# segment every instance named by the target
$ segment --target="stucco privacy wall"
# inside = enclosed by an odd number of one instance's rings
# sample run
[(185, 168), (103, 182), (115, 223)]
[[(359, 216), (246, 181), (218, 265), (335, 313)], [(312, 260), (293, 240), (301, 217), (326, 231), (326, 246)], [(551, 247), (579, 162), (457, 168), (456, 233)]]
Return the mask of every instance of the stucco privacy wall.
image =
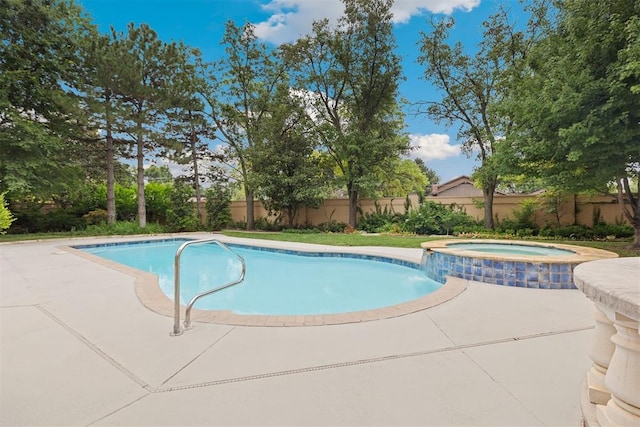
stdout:
[[(568, 225), (576, 223), (593, 227), (594, 213), (599, 210), (601, 220), (613, 224), (622, 222), (627, 223), (617, 202), (615, 196), (599, 196), (595, 197), (575, 196), (568, 196), (557, 207), (560, 225)], [(348, 223), (348, 199), (328, 199), (319, 209), (304, 208), (299, 211), (296, 221), (297, 224), (307, 224), (316, 225), (333, 220), (337, 222)], [(500, 220), (507, 218), (514, 218), (513, 212), (520, 209), (522, 204), (525, 200), (535, 198), (535, 196), (519, 195), (496, 195), (494, 197), (494, 215)], [(464, 208), (467, 213), (480, 221), (484, 216), (484, 210), (475, 206), (474, 202), (482, 199), (467, 197), (448, 197), (432, 196), (425, 199), (446, 205), (455, 204)], [(377, 202), (381, 209), (386, 208), (395, 212), (404, 213), (405, 198), (379, 198)], [(534, 220), (540, 227), (549, 224), (557, 224), (558, 220), (554, 214), (544, 211), (549, 208), (542, 207), (537, 210)], [(246, 221), (246, 201), (234, 201), (231, 205), (231, 212), (234, 221)], [(359, 201), (359, 205), (363, 213), (375, 212), (375, 204), (374, 200), (364, 199)], [(259, 202), (255, 202), (255, 218), (268, 217), (268, 213)], [(411, 195), (410, 199), (414, 208), (418, 206), (418, 195)]]

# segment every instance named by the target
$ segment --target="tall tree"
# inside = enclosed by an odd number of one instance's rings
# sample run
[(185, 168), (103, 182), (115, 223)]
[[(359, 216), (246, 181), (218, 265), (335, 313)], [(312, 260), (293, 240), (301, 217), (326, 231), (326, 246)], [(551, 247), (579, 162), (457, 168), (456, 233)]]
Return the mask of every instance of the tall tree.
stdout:
[(571, 191), (604, 188), (611, 182), (616, 182), (623, 213), (635, 229), (634, 247), (640, 247), (640, 191), (631, 187), (630, 178), (640, 176), (640, 48), (640, 3), (633, 0), (565, 0), (558, 3), (556, 23), (537, 45), (526, 63), (524, 77), (516, 81), (508, 105), (514, 113), (515, 130), (507, 140), (522, 170), (531, 175), (541, 176), (555, 187)]
[(349, 197), (349, 225), (355, 228), (357, 221), (358, 198), (363, 191), (375, 187), (377, 181), (374, 168), (408, 150), (408, 139), (402, 133), (404, 122), (398, 106), (398, 87), (402, 74), (399, 56), (394, 53), (396, 47), (391, 20), (391, 0), (344, 0), (345, 10), (337, 28), (332, 28), (326, 20), (314, 23), (312, 34), (301, 39), (292, 46), (286, 46), (284, 50), (292, 64), (297, 64), (297, 87), (310, 93), (307, 98), (309, 114), (317, 124), (316, 128), (326, 151), (334, 161), (341, 172)]
[(256, 38), (253, 25), (249, 24), (239, 27), (229, 20), (225, 27), (225, 33), (222, 42), (225, 46), (225, 57), (212, 65), (208, 75), (209, 87), (203, 94), (209, 106), (208, 113), (214, 122), (220, 139), (226, 145), (227, 153), (234, 162), (234, 167), (243, 184), (247, 209), (246, 213), (247, 229), (251, 230), (255, 228), (254, 208), (255, 186), (253, 180), (251, 154), (256, 144), (261, 126), (273, 107), (272, 100), (278, 85), (283, 82), (284, 68), (277, 55)]
[(181, 43), (177, 46), (178, 67), (173, 83), (169, 89), (169, 107), (167, 111), (167, 120), (164, 126), (165, 139), (175, 142), (175, 144), (167, 144), (175, 147), (174, 153), (172, 157), (177, 163), (189, 166), (190, 174), (183, 177), (191, 183), (195, 192), (196, 204), (196, 210), (200, 223), (203, 223), (202, 186), (206, 176), (203, 170), (203, 163), (210, 162), (216, 157), (209, 147), (209, 143), (215, 136), (215, 125), (211, 124), (205, 112), (205, 103), (200, 94), (205, 91), (206, 85), (200, 74), (196, 71), (202, 62), (200, 52), (189, 48)]
[(29, 194), (37, 198), (50, 198), (61, 182), (68, 181), (73, 175), (81, 179), (83, 158), (76, 156), (76, 145), (86, 137), (85, 124), (86, 117), (76, 94), (76, 83), (80, 74), (83, 40), (91, 31), (91, 25), (79, 7), (62, 0), (45, 1), (41, 0), (0, 0), (0, 191), (8, 191), (8, 198), (20, 197)]
[(159, 134), (160, 124), (168, 107), (167, 92), (172, 82), (172, 78), (177, 69), (176, 44), (167, 44), (158, 39), (157, 34), (146, 24), (142, 24), (137, 28), (132, 22), (128, 27), (127, 34), (121, 37), (127, 53), (120, 90), (123, 104), (128, 110), (125, 120), (126, 132), (130, 139), (137, 165), (137, 216), (140, 227), (146, 227), (146, 210), (144, 186), (144, 163), (146, 154), (158, 149), (158, 142), (162, 140)]
[(328, 176), (332, 170), (322, 159), (322, 155), (315, 151), (317, 147), (316, 139), (311, 131), (313, 124), (306, 114), (300, 98), (290, 91), (288, 85), (279, 85), (274, 100), (274, 107), (265, 121), (260, 132), (260, 138), (253, 151), (253, 164), (257, 193), (267, 209), (283, 213), (286, 217), (288, 226), (293, 227), (298, 210), (303, 207), (319, 207), (326, 195)]
[(418, 103), (418, 113), (427, 115), (435, 121), (458, 126), (458, 136), (467, 155), (476, 152), (482, 164), (474, 173), (474, 177), (481, 185), (484, 198), (484, 223), (486, 228), (493, 228), (493, 196), (499, 181), (499, 167), (493, 157), (498, 148), (499, 140), (509, 134), (511, 121), (508, 113), (499, 108), (507, 87), (506, 83), (515, 66), (526, 56), (539, 33), (546, 6), (542, 2), (528, 8), (532, 18), (529, 25), (519, 31), (515, 23), (510, 22), (507, 11), (502, 9), (485, 21), (482, 39), (473, 55), (459, 42), (450, 41), (450, 33), (456, 22), (450, 17), (431, 22), (431, 32), (421, 34), (419, 45), (421, 54), (417, 61), (425, 67), (423, 77), (442, 93), (440, 101), (422, 101)]
[(122, 119), (126, 114), (123, 108), (122, 79), (126, 74), (127, 54), (123, 41), (112, 28), (111, 35), (101, 35), (95, 34), (90, 40), (85, 59), (85, 70), (83, 82), (84, 99), (92, 114), (92, 122), (99, 134), (100, 142), (104, 133), (104, 149), (102, 162), (106, 170), (106, 181), (107, 223), (110, 225), (115, 223), (117, 216), (115, 198), (115, 180), (118, 149), (122, 150), (122, 138), (117, 137), (124, 128)]

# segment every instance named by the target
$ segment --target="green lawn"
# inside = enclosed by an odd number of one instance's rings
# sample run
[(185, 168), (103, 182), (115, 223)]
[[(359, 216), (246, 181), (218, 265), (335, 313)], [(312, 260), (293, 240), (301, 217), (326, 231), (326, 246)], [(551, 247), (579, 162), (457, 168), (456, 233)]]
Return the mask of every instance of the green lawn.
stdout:
[[(451, 236), (434, 237), (430, 236), (404, 235), (365, 235), (357, 233), (350, 234), (336, 233), (290, 233), (229, 231), (222, 232), (226, 236), (282, 241), (342, 246), (381, 246), (411, 248), (419, 248), (422, 242), (438, 239), (455, 238)], [(590, 247), (602, 249), (617, 253), (620, 257), (640, 256), (640, 251), (627, 249), (632, 241), (586, 241), (564, 240), (539, 240), (531, 239), (531, 241), (537, 241), (545, 243), (558, 243)]]
[[(335, 233), (293, 233), (271, 232), (251, 232), (226, 230), (221, 233), (225, 235), (236, 237), (317, 244), (341, 246), (381, 246), (411, 248), (420, 248), (421, 243), (431, 240), (449, 238), (455, 238), (450, 236), (437, 237), (412, 235), (376, 235), (355, 233), (351, 234)], [(608, 250), (616, 253), (622, 257), (640, 256), (640, 251), (627, 249), (632, 240), (604, 241), (545, 240), (537, 240), (533, 239), (530, 241), (537, 241), (549, 243), (559, 243), (584, 246)], [(9, 242), (31, 240), (39, 240), (74, 237), (87, 237), (92, 235), (86, 231), (79, 232), (55, 233), (24, 234), (18, 235), (0, 235), (0, 242)]]

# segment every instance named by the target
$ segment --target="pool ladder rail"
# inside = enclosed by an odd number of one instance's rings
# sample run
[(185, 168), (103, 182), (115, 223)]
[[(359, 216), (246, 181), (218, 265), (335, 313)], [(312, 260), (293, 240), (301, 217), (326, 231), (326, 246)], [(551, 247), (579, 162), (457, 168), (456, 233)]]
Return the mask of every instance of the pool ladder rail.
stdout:
[[(174, 325), (173, 330), (169, 335), (176, 336), (182, 335), (184, 331), (192, 328), (191, 321), (191, 311), (194, 304), (200, 298), (212, 294), (240, 283), (244, 281), (246, 270), (246, 264), (244, 258), (232, 250), (226, 245), (215, 238), (189, 241), (184, 243), (177, 249), (174, 260)], [(235, 256), (240, 260), (242, 267), (241, 275), (238, 279), (234, 281), (221, 286), (198, 294), (193, 297), (186, 306), (184, 324), (182, 328), (180, 324), (180, 258), (182, 253), (188, 246), (196, 244), (203, 244), (205, 243), (214, 243)]]

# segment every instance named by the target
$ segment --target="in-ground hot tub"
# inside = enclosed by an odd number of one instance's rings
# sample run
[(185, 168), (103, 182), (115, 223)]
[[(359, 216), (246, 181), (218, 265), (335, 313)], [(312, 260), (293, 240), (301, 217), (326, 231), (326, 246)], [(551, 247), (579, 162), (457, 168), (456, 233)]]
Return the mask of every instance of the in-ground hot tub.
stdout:
[(422, 244), (423, 250), (421, 265), (427, 276), (443, 284), (447, 276), (500, 285), (520, 287), (552, 289), (575, 289), (573, 281), (573, 269), (580, 263), (593, 260), (618, 257), (615, 253), (598, 249), (571, 245), (539, 243), (524, 241), (498, 240), (465, 240), (452, 239), (426, 242)]

